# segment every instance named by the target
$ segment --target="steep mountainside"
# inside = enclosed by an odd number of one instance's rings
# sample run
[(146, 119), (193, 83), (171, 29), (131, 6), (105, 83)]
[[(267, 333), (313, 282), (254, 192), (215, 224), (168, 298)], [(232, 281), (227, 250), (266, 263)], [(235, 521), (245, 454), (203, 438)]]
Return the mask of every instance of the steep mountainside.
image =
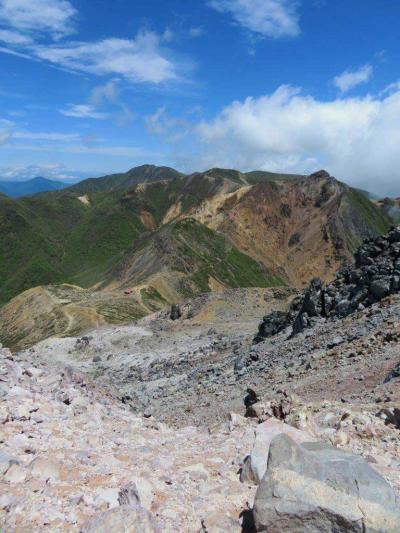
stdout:
[(17, 181), (0, 181), (0, 192), (11, 197), (20, 197), (39, 193), (49, 191), (65, 189), (69, 185), (59, 181), (47, 179), (42, 177), (36, 177), (23, 182)]
[(186, 218), (164, 226), (149, 237), (131, 254), (127, 254), (125, 261), (111, 273), (112, 285), (126, 286), (146, 283), (159, 291), (164, 298), (175, 301), (202, 293), (229, 287), (264, 287), (284, 285), (284, 280), (270, 274), (262, 265), (240, 251), (225, 237), (191, 218)]
[(290, 285), (301, 286), (317, 275), (328, 279), (341, 263), (351, 258), (352, 253), (365, 237), (375, 235), (386, 230), (388, 226), (388, 220), (362, 193), (339, 182), (323, 171), (308, 177), (294, 177), (286, 179), (269, 180), (252, 185), (247, 184), (233, 190), (221, 191), (208, 198), (197, 207), (192, 209), (191, 216), (211, 228), (226, 235), (239, 249), (264, 265), (267, 269)]
[(0, 272), (3, 282), (0, 288), (0, 303), (5, 303), (22, 291), (40, 285), (67, 283), (93, 290), (117, 291), (119, 295), (126, 289), (132, 289), (132, 294), (144, 289), (158, 295), (160, 302), (173, 302), (207, 291), (235, 287), (290, 285), (300, 287), (306, 285), (313, 276), (329, 278), (337, 267), (347, 260), (363, 239), (383, 232), (391, 225), (385, 214), (363, 194), (339, 182), (322, 171), (309, 177), (278, 175), (261, 172), (244, 174), (234, 170), (216, 169), (184, 176), (171, 169), (146, 165), (133, 169), (126, 174), (85, 181), (67, 189), (14, 200), (0, 195)]

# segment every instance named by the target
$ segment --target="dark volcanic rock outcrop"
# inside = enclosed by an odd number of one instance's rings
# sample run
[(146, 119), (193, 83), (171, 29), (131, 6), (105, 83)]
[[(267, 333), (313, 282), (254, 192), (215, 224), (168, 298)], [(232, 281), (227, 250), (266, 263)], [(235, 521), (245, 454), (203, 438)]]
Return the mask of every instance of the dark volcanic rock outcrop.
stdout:
[(254, 342), (260, 342), (265, 338), (276, 334), (290, 326), (294, 335), (313, 325), (318, 318), (344, 317), (355, 311), (363, 309), (379, 301), (389, 295), (400, 292), (400, 226), (392, 229), (387, 235), (369, 239), (365, 241), (355, 254), (355, 263), (350, 266), (345, 266), (338, 270), (336, 277), (333, 281), (325, 286), (319, 279), (313, 279), (308, 289), (304, 291), (303, 296), (294, 300), (288, 313), (275, 313), (265, 316)]

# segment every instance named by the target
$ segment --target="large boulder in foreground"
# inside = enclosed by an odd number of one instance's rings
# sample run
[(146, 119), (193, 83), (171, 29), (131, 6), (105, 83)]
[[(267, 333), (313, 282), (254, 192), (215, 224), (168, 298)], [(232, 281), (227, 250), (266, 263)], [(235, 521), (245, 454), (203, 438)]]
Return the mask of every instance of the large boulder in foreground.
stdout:
[(388, 483), (360, 457), (319, 442), (313, 442), (298, 444), (286, 435), (282, 434), (273, 439), (270, 445), (267, 470), (256, 493), (253, 514), (257, 532), (280, 533), (400, 533), (400, 512), (394, 492)]
[(316, 440), (312, 436), (307, 433), (282, 422), (274, 418), (271, 418), (257, 426), (253, 448), (250, 455), (245, 458), (240, 478), (241, 482), (256, 485), (260, 483), (267, 469), (267, 464), (270, 446), (273, 440), (279, 435), (284, 434), (288, 436), (296, 443), (301, 443)]

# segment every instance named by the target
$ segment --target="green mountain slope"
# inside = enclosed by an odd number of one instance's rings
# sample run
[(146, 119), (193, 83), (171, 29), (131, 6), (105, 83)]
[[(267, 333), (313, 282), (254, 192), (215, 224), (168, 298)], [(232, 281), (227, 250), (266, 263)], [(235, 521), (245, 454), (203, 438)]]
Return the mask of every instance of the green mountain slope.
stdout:
[(134, 168), (125, 173), (114, 174), (99, 178), (91, 178), (84, 180), (77, 184), (69, 187), (70, 191), (82, 194), (97, 192), (101, 192), (117, 190), (126, 190), (138, 183), (151, 182), (166, 180), (171, 180), (182, 176), (183, 175), (174, 169), (167, 167), (159, 167), (152, 165), (144, 165)]
[[(58, 283), (70, 283), (86, 288), (146, 284), (151, 276), (169, 277), (163, 288), (163, 297), (175, 298), (179, 296), (213, 289), (215, 285), (234, 287), (298, 282), (295, 274), (301, 264), (312, 263), (315, 251), (310, 244), (321, 242), (321, 262), (304, 269), (301, 281), (313, 274), (325, 275), (322, 255), (331, 254), (335, 261), (342, 261), (364, 237), (383, 232), (389, 224), (387, 217), (365, 196), (322, 173), (307, 177), (256, 172), (245, 174), (230, 169), (212, 169), (206, 172), (184, 176), (173, 169), (144, 165), (126, 173), (85, 181), (67, 189), (14, 200), (0, 195), (0, 304), (6, 302), (24, 290), (39, 285)], [(181, 288), (174, 286), (172, 272), (177, 272)], [(160, 254), (165, 247), (170, 246), (175, 252)], [(196, 223), (185, 224), (185, 218), (196, 219)], [(330, 229), (322, 236), (324, 224)]]
[[(150, 284), (166, 298), (170, 295), (176, 295), (177, 300), (181, 297), (190, 297), (213, 290), (213, 286), (230, 287), (267, 287), (285, 285), (285, 281), (271, 274), (259, 263), (239, 250), (223, 235), (216, 232), (190, 217), (167, 225), (142, 240), (135, 249), (127, 253), (125, 260), (109, 273), (108, 279), (117, 281), (122, 288), (143, 284)], [(165, 287), (167, 292), (162, 294)]]

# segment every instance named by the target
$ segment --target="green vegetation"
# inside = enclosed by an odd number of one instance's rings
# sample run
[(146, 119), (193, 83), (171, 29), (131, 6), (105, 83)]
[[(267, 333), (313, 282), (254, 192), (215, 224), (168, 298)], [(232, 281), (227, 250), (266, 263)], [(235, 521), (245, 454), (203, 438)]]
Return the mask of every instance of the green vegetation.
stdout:
[(174, 169), (167, 167), (157, 167), (153, 165), (143, 165), (136, 167), (125, 173), (109, 175), (101, 178), (90, 178), (70, 187), (70, 190), (76, 193), (85, 194), (97, 192), (106, 192), (127, 190), (139, 183), (160, 181), (161, 180), (172, 180), (183, 175)]
[[(177, 171), (163, 167), (143, 166), (123, 174), (83, 182), (66, 190), (46, 193), (32, 197), (12, 200), (4, 195), (0, 195), (0, 275), (3, 282), (0, 287), (0, 304), (6, 302), (25, 289), (38, 285), (66, 282), (88, 287), (104, 282), (129, 251), (133, 252), (143, 246), (142, 237), (149, 233), (149, 228), (144, 225), (140, 213), (147, 212), (153, 216), (155, 223), (159, 225), (170, 207), (180, 201), (183, 211), (187, 211), (215, 192), (222, 182), (222, 178), (210, 180), (199, 174), (184, 180)], [(88, 206), (78, 199), (85, 193)], [(144, 181), (147, 185), (138, 187), (136, 183)]]
[(387, 216), (383, 214), (379, 208), (367, 198), (365, 194), (355, 189), (349, 188), (346, 194), (353, 208), (355, 208), (364, 224), (366, 224), (374, 231), (378, 234), (383, 234), (390, 228), (391, 222)]
[(283, 279), (265, 274), (261, 265), (251, 258), (241, 252), (223, 236), (192, 219), (186, 219), (173, 225), (172, 231), (177, 243), (177, 249), (180, 259), (184, 263), (187, 276), (186, 293), (191, 285), (193, 292), (210, 292), (209, 279), (212, 278), (224, 285), (230, 287), (268, 287), (285, 285)]
[(140, 293), (143, 304), (152, 311), (156, 311), (164, 306), (168, 303), (159, 293), (154, 287), (149, 287), (145, 289), (141, 289)]

